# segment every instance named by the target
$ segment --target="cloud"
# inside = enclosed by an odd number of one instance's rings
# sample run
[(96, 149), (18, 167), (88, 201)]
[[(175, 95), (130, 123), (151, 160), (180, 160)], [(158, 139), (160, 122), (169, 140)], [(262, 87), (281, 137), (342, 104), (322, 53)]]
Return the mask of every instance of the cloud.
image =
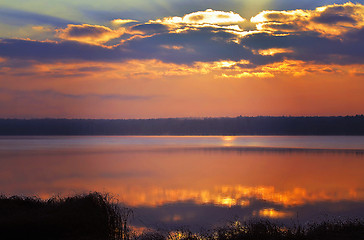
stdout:
[(211, 26), (226, 26), (237, 25), (247, 21), (238, 14), (231, 11), (229, 12), (219, 11), (210, 9), (206, 9), (208, 10), (190, 13), (182, 17), (175, 16), (171, 17), (166, 17), (162, 19), (153, 20), (149, 21), (152, 23), (156, 23), (168, 25), (171, 27), (179, 28), (183, 25), (200, 27), (204, 25)]
[(105, 47), (73, 41), (64, 41), (60, 42), (50, 41), (35, 41), (23, 39), (2, 39), (0, 42), (0, 56), (8, 58), (27, 60), (33, 60), (41, 62), (68, 60), (79, 60), (102, 61), (112, 61), (121, 57), (119, 52)]
[(27, 98), (31, 99), (36, 97), (40, 99), (45, 98), (56, 98), (79, 99), (83, 99), (96, 98), (102, 100), (113, 100), (130, 101), (137, 100), (135, 101), (144, 100), (149, 100), (156, 97), (156, 96), (131, 95), (121, 94), (97, 94), (93, 93), (85, 94), (80, 94), (64, 93), (52, 90), (35, 90), (31, 91), (13, 90), (0, 88), (0, 93), (5, 94), (10, 94), (14, 98), (20, 98), (27, 99)]
[(75, 22), (69, 20), (50, 16), (47, 15), (30, 12), (13, 9), (7, 8), (0, 8), (0, 22), (3, 24), (13, 25), (18, 26), (22, 26), (31, 24), (42, 25), (50, 25), (60, 27), (64, 27), (68, 24), (73, 23)]
[(56, 61), (65, 61), (78, 60), (115, 62), (136, 59), (140, 60), (145, 59), (155, 59), (170, 63), (176, 63), (191, 64), (202, 61), (211, 62), (209, 61), (230, 60), (239, 61), (243, 58), (248, 58), (253, 55), (251, 51), (233, 41), (236, 36), (233, 34), (221, 31), (217, 33), (214, 28), (205, 28), (197, 30), (189, 30), (182, 33), (165, 33), (143, 38), (134, 38), (126, 41), (122, 44), (112, 47), (106, 47), (73, 41), (64, 41), (60, 42), (50, 41), (34, 41), (22, 39), (6, 39), (0, 40), (0, 57), (27, 60), (33, 60), (41, 62)]
[[(230, 33), (222, 31), (217, 31), (213, 28), (206, 28), (192, 30), (188, 30), (178, 33), (173, 32), (158, 34), (145, 38), (135, 38), (124, 43), (120, 48), (129, 50), (124, 52), (129, 58), (148, 59), (158, 59), (167, 62), (190, 64), (201, 61), (208, 62), (222, 60), (222, 59), (229, 60), (240, 61), (241, 59), (248, 58), (253, 55), (250, 50), (247, 49), (233, 41), (236, 36)], [(178, 51), (172, 47), (177, 45)], [(172, 46), (167, 48), (166, 46)]]
[(258, 31), (241, 38), (241, 44), (262, 55), (266, 52), (275, 49), (287, 49), (288, 51), (282, 52), (266, 58), (256, 58), (253, 62), (260, 65), (265, 63), (280, 61), (284, 59), (289, 60), (297, 60), (319, 64), (337, 64), (341, 65), (354, 64), (360, 64), (364, 63), (364, 49), (361, 44), (364, 40), (364, 5), (358, 4), (348, 3), (340, 5), (335, 4), (316, 8), (315, 10), (270, 11), (263, 11), (250, 20), (256, 23)]
[(226, 25), (230, 25), (242, 23), (246, 20), (243, 18), (238, 14), (231, 11), (230, 12), (218, 11), (210, 9), (208, 9), (204, 11), (200, 11), (188, 14), (183, 17), (182, 20), (183, 23), (194, 24), (207, 24)]
[[(236, 63), (234, 67), (242, 69), (250, 69), (243, 72), (231, 74), (225, 73), (229, 77), (235, 76), (248, 77), (273, 77), (265, 72), (258, 67), (285, 61), (301, 61), (312, 64), (334, 64), (343, 65), (364, 63), (364, 49), (362, 45), (364, 38), (364, 6), (360, 4), (347, 3), (342, 5), (330, 5), (310, 10), (274, 11), (264, 11), (251, 19), (257, 25), (257, 29), (253, 31), (245, 31), (234, 25), (245, 20), (235, 13), (211, 10), (201, 11), (188, 14), (182, 17), (170, 17), (130, 26), (125, 30), (129, 38), (125, 38), (120, 42), (116, 42), (123, 33), (122, 29), (114, 30), (104, 26), (84, 24), (80, 25), (69, 25), (64, 29), (59, 29), (58, 34), (62, 41), (38, 41), (15, 39), (6, 39), (0, 40), (0, 57), (40, 61), (40, 62), (77, 60), (117, 62), (154, 59), (167, 63), (184, 64), (191, 66), (199, 62), (211, 62), (232, 61)], [(106, 47), (101, 45), (113, 39), (115, 43), (112, 47)]]
[(253, 73), (247, 72), (242, 72), (244, 73), (239, 73), (235, 75), (232, 75), (222, 74), (223, 79), (224, 78), (250, 78), (254, 77), (259, 78), (270, 78), (274, 77), (274, 75), (268, 72), (251, 72)]
[(251, 18), (251, 22), (256, 23), (259, 31), (269, 31), (275, 33), (286, 33), (297, 32), (312, 31), (317, 32), (326, 37), (340, 37), (341, 34), (348, 32), (354, 29), (359, 29), (364, 27), (364, 5), (349, 2), (341, 5), (336, 4), (319, 7), (313, 10), (300, 10), (302, 9), (287, 11), (263, 11), (257, 15)]
[(58, 36), (62, 39), (77, 41), (92, 44), (99, 44), (107, 42), (112, 39), (120, 37), (124, 32), (122, 28), (120, 28), (117, 30), (113, 30), (109, 28), (104, 26), (84, 24), (78, 25), (68, 24), (66, 29), (58, 29)]
[(245, 46), (260, 51), (263, 49), (267, 50), (277, 48), (289, 48), (290, 51), (272, 56), (268, 56), (255, 59), (257, 64), (261, 64), (268, 60), (275, 62), (280, 59), (302, 60), (302, 61), (320, 64), (338, 64), (342, 65), (353, 64), (364, 64), (364, 49), (362, 45), (364, 35), (363, 33), (364, 29), (360, 29), (341, 35), (342, 39), (332, 38), (327, 38), (316, 32), (303, 32), (295, 34), (291, 34), (283, 36), (266, 33), (258, 33), (250, 35), (243, 39), (241, 43)]
[(318, 23), (327, 24), (336, 24), (341, 23), (356, 24), (357, 20), (355, 19), (354, 15), (356, 11), (356, 7), (348, 5), (344, 6), (339, 6), (333, 5), (335, 6), (330, 6), (322, 9), (325, 9), (317, 15), (319, 16), (317, 16), (313, 17), (313, 21)]
[(137, 20), (127, 19), (113, 19), (111, 22), (110, 20), (111, 24), (116, 25), (122, 25), (135, 22), (139, 22)]
[(169, 27), (166, 25), (158, 23), (149, 23), (145, 24), (140, 24), (133, 26), (130, 28), (132, 32), (142, 34), (147, 34), (147, 35), (159, 33), (165, 33), (169, 31)]

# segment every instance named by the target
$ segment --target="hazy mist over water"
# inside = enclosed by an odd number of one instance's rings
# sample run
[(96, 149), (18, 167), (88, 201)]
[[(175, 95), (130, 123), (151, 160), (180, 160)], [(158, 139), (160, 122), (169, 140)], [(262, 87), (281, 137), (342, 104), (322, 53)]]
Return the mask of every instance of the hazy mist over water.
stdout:
[(7, 195), (35, 195), (45, 198), (58, 194), (67, 195), (92, 191), (109, 192), (134, 211), (133, 225), (140, 227), (147, 227), (167, 229), (178, 226), (211, 227), (236, 219), (244, 220), (259, 217), (265, 217), (285, 222), (316, 220), (337, 217), (364, 217), (364, 137), (354, 136), (240, 136), (176, 137), (172, 136), (156, 137), (115, 136), (111, 137), (63, 137), (54, 136), (50, 137), (0, 137), (0, 177), (1, 193)]

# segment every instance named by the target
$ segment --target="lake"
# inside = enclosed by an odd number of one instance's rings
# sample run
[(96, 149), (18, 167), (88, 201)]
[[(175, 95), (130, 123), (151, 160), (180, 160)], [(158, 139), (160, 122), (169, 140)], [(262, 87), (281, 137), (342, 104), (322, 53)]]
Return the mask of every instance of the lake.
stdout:
[(267, 218), (285, 223), (315, 221), (337, 218), (364, 218), (364, 137), (357, 136), (189, 136), (53, 136), (49, 137), (0, 137), (0, 193), (7, 195), (23, 195), (47, 198), (56, 195), (65, 196), (93, 191), (110, 193), (126, 206), (132, 208), (134, 213), (132, 224), (137, 228), (171, 229), (185, 227), (196, 230), (218, 226), (234, 220), (246, 220), (254, 218)]

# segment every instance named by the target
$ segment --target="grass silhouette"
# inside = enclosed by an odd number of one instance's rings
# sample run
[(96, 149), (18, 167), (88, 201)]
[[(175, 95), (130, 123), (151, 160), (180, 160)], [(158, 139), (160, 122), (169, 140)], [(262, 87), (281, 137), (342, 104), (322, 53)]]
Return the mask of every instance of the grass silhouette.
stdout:
[(297, 224), (289, 227), (277, 224), (267, 220), (253, 220), (243, 223), (237, 221), (226, 225), (226, 226), (218, 228), (202, 233), (194, 233), (185, 229), (183, 230), (166, 233), (155, 231), (146, 232), (136, 238), (138, 240), (364, 240), (364, 222), (360, 220), (351, 220), (349, 219), (344, 221), (328, 221), (317, 223), (312, 223), (304, 226)]
[(128, 239), (129, 230), (127, 226), (127, 218), (130, 213), (128, 209), (121, 208), (118, 204), (114, 203), (109, 195), (94, 192), (84, 195), (79, 195), (65, 198), (55, 197), (45, 201), (35, 197), (22, 197), (16, 196), (10, 197), (0, 196), (0, 238), (8, 240), (14, 239), (34, 239), (41, 240), (46, 239), (63, 240), (105, 240)]
[[(178, 231), (167, 235), (165, 239), (172, 240), (364, 240), (364, 222), (360, 220), (351, 220), (349, 219), (344, 221), (328, 221), (309, 224), (305, 226), (300, 225), (296, 225), (289, 227), (277, 224), (267, 220), (252, 220), (243, 224), (237, 221), (203, 234), (195, 234), (189, 231)], [(163, 238), (159, 237), (153, 239), (159, 240)], [(140, 238), (143, 240), (148, 238)], [(156, 237), (155, 233), (153, 236)]]
[(140, 235), (133, 234), (128, 225), (128, 221), (132, 213), (130, 209), (122, 207), (107, 194), (93, 193), (62, 198), (55, 197), (45, 200), (34, 197), (22, 197), (16, 196), (10, 197), (0, 196), (0, 239), (11, 240), (30, 239), (43, 240), (47, 239), (56, 240), (154, 240), (347, 240), (364, 240), (364, 220), (334, 220), (304, 225), (296, 224), (289, 226), (280, 225), (267, 220), (258, 219), (243, 223), (236, 221), (219, 228), (213, 229), (204, 233), (194, 233), (188, 230), (174, 231), (166, 233), (153, 230), (144, 232)]

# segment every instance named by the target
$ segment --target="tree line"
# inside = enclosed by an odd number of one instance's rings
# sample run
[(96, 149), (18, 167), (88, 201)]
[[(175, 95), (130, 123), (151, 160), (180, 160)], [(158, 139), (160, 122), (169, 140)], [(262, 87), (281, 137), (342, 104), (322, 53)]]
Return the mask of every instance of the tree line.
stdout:
[(0, 135), (364, 135), (364, 115), (357, 115), (355, 116), (315, 117), (288, 117), (284, 116), (280, 117), (265, 116), (251, 117), (219, 118), (172, 118), (150, 119), (0, 119)]

